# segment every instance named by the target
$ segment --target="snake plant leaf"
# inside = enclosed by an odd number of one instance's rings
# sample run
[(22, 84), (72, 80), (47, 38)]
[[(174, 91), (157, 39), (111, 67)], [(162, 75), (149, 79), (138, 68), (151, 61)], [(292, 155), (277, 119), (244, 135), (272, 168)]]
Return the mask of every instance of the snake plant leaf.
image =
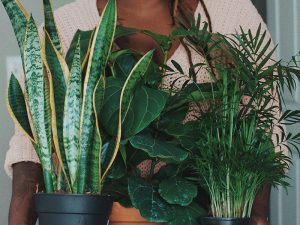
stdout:
[[(52, 141), (51, 136), (52, 138), (51, 121), (51, 113), (50, 86), (50, 80), (46, 71), (45, 69), (44, 74), (44, 115), (45, 127), (45, 131), (47, 139), (48, 149), (50, 149), (51, 155), (52, 156)], [(51, 176), (53, 186), (55, 191), (59, 189), (56, 188), (58, 187), (57, 182), (57, 178), (54, 166), (52, 162), (52, 158), (51, 159), (51, 168), (50, 172), (44, 170), (44, 176), (49, 174), (49, 176)]]
[(173, 213), (172, 220), (165, 224), (168, 225), (197, 225), (199, 224), (198, 220), (199, 218), (207, 215), (207, 214), (206, 210), (197, 204), (195, 203), (193, 203), (189, 205), (184, 207), (180, 206), (173, 206)]
[(83, 96), (83, 103), (81, 117), (80, 133), (81, 138), (80, 145), (81, 152), (80, 159), (80, 167), (79, 186), (78, 190), (80, 194), (84, 192), (87, 179), (87, 169), (88, 157), (91, 150), (92, 140), (94, 136), (94, 127), (95, 121), (93, 107), (93, 93), (97, 83), (105, 68), (107, 64), (107, 62), (112, 45), (116, 27), (116, 0), (109, 0), (104, 10), (99, 23), (97, 27), (94, 35), (90, 53), (88, 65), (84, 83)]
[(156, 139), (148, 135), (138, 134), (131, 138), (130, 142), (133, 147), (141, 150), (147, 152), (149, 156), (154, 157), (158, 157), (164, 160), (172, 160), (176, 162), (180, 162), (184, 160), (188, 157), (188, 153), (182, 149), (170, 143)]
[(139, 178), (128, 178), (128, 192), (133, 206), (139, 210), (142, 216), (151, 222), (155, 222), (160, 223), (167, 222), (171, 219), (172, 215), (172, 209), (159, 195), (156, 189), (152, 184), (145, 181)]
[(96, 124), (94, 134), (93, 146), (90, 157), (90, 184), (91, 192), (94, 193), (101, 193), (101, 182), (100, 184), (101, 179), (102, 167), (101, 169), (102, 140), (100, 132), (98, 116), (100, 116), (100, 111), (104, 100), (105, 80), (105, 76), (102, 76), (100, 80), (98, 82), (94, 91), (93, 98), (93, 104), (95, 119)]
[(54, 181), (53, 178), (52, 150), (51, 145), (51, 129), (50, 118), (51, 116), (49, 111), (44, 109), (48, 109), (48, 104), (47, 95), (48, 90), (45, 88), (46, 82), (43, 67), (40, 42), (36, 25), (32, 17), (31, 16), (27, 24), (24, 48), (24, 60), (25, 82), (25, 86), (26, 94), (28, 98), (30, 112), (33, 121), (33, 125), (37, 136), (40, 159), (44, 172), (48, 174), (45, 177), (45, 184), (47, 192), (53, 192), (54, 189), (53, 184)]
[(49, 35), (51, 40), (53, 43), (53, 44), (57, 50), (61, 55), (63, 54), (62, 49), (62, 47), (60, 39), (59, 34), (55, 21), (52, 7), (51, 2), (50, 0), (43, 0), (44, 12), (44, 19), (45, 23), (44, 25), (45, 29)]
[(73, 193), (77, 193), (77, 181), (79, 169), (80, 142), (80, 118), (82, 99), (81, 84), (82, 86), (81, 77), (80, 49), (80, 41), (78, 43), (75, 54), (68, 84), (66, 94), (64, 105), (63, 124), (63, 141), (67, 162)]
[(96, 30), (91, 30), (87, 31), (77, 30), (72, 40), (68, 51), (66, 55), (66, 61), (69, 68), (71, 68), (74, 56), (75, 50), (76, 49), (79, 37), (80, 35), (80, 41), (81, 51), (80, 56), (81, 54), (81, 67), (83, 68), (87, 59), (88, 58), (91, 44), (93, 35), (95, 31)]
[(69, 76), (69, 70), (64, 59), (56, 49), (51, 40), (49, 34), (45, 29), (45, 52), (46, 66), (50, 72), (50, 94), (51, 102), (52, 118), (51, 123), (52, 121), (53, 140), (58, 158), (63, 170), (61, 174), (66, 176), (64, 180), (69, 181), (68, 176), (68, 167), (65, 153), (64, 149), (63, 126), (64, 108), (63, 108), (65, 100), (66, 92), (66, 81)]
[(170, 204), (174, 204), (182, 206), (186, 206), (192, 203), (193, 199), (197, 196), (197, 186), (191, 182), (179, 177), (173, 177), (162, 181), (159, 185), (159, 193), (162, 198)]
[(24, 48), (24, 40), (27, 22), (29, 16), (21, 4), (18, 0), (1, 0), (4, 7), (10, 19), (19, 46), (21, 54), (22, 59), (23, 58)]
[(33, 142), (37, 142), (36, 141), (33, 135), (28, 117), (27, 108), (25, 100), (22, 89), (16, 77), (15, 77), (13, 73), (10, 78), (9, 83), (7, 90), (7, 95), (6, 100), (9, 113), (13, 120), (17, 126), (23, 133), (26, 136)]
[(144, 55), (137, 63), (132, 70), (125, 82), (120, 95), (119, 107), (118, 116), (118, 124), (116, 133), (115, 137), (115, 141), (113, 141), (114, 146), (114, 150), (113, 150), (111, 159), (107, 167), (104, 171), (102, 175), (102, 180), (104, 179), (112, 165), (117, 155), (119, 149), (121, 137), (122, 135), (122, 123), (127, 114), (129, 105), (135, 90), (140, 81), (143, 77), (152, 59), (153, 55), (153, 51), (150, 51)]

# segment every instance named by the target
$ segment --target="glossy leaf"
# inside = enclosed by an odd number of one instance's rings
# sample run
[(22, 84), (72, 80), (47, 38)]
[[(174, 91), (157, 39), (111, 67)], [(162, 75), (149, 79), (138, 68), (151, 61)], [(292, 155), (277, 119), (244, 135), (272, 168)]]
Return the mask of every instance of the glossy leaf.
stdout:
[(29, 17), (28, 13), (26, 12), (21, 4), (18, 0), (1, 0), (4, 7), (10, 19), (19, 46), (22, 58), (23, 58), (24, 48), (24, 42), (26, 27), (27, 21)]
[(10, 79), (7, 91), (7, 105), (9, 113), (17, 127), (22, 131), (24, 135), (28, 137), (32, 142), (36, 142), (33, 135), (28, 117), (26, 106), (26, 103), (24, 97), (23, 92), (19, 83), (16, 77), (12, 74), (10, 78)]
[(166, 225), (198, 225), (199, 223), (198, 221), (200, 217), (206, 216), (207, 214), (207, 212), (201, 207), (195, 203), (193, 203), (188, 206), (184, 207), (178, 206), (173, 206), (173, 216), (170, 222), (166, 223)]
[(173, 177), (162, 181), (159, 185), (159, 192), (160, 196), (170, 204), (176, 204), (182, 206), (186, 206), (190, 204), (197, 195), (197, 186), (194, 184), (182, 178), (177, 177)]
[(113, 142), (114, 146), (114, 151), (113, 151), (111, 159), (105, 171), (103, 172), (102, 179), (103, 180), (106, 175), (111, 167), (117, 155), (119, 149), (121, 137), (122, 135), (122, 122), (124, 118), (125, 118), (135, 89), (139, 82), (143, 77), (152, 59), (153, 53), (153, 51), (150, 51), (144, 55), (137, 63), (134, 67), (126, 80), (121, 92), (120, 97), (119, 106), (118, 119), (118, 123), (117, 132), (115, 136), (115, 141)]
[(187, 158), (188, 154), (187, 152), (180, 148), (172, 144), (165, 141), (161, 141), (150, 136), (146, 136), (141, 134), (138, 134), (130, 139), (130, 144), (131, 142), (132, 146), (136, 148), (144, 151), (148, 153), (148, 155), (152, 157), (156, 157), (160, 158), (164, 160), (171, 160), (179, 162), (184, 160)]
[(80, 172), (79, 185), (78, 189), (80, 193), (84, 193), (87, 179), (87, 170), (88, 156), (92, 146), (92, 140), (94, 136), (94, 127), (95, 121), (93, 107), (93, 93), (97, 83), (104, 70), (106, 66), (109, 54), (112, 46), (113, 40), (114, 35), (116, 27), (116, 0), (109, 0), (109, 1), (104, 10), (99, 23), (97, 27), (94, 35), (85, 78), (83, 93), (83, 106), (81, 116), (80, 134), (81, 138), (80, 145), (81, 152), (80, 159)]
[(172, 209), (159, 195), (155, 187), (151, 184), (139, 178), (129, 178), (128, 183), (128, 189), (130, 198), (133, 206), (139, 210), (142, 216), (151, 222), (157, 222), (159, 223), (168, 222), (172, 217), (171, 211)]
[(74, 58), (70, 75), (70, 79), (68, 83), (64, 105), (63, 124), (63, 141), (65, 153), (67, 161), (68, 169), (70, 176), (71, 184), (73, 193), (77, 193), (77, 182), (79, 170), (80, 143), (80, 117), (82, 100), (81, 85), (82, 85), (81, 80), (80, 45), (78, 43)]
[(52, 7), (51, 2), (50, 0), (43, 0), (44, 12), (44, 20), (45, 22), (44, 27), (48, 34), (54, 46), (59, 53), (62, 54), (62, 47), (60, 39), (59, 34), (55, 21)]
[[(45, 100), (45, 94), (44, 90), (46, 82), (44, 74), (40, 43), (37, 28), (32, 17), (31, 17), (28, 22), (26, 30), (26, 35), (24, 49), (24, 60), (25, 80), (25, 84), (26, 94), (28, 97), (30, 112), (32, 117), (34, 128), (36, 132), (38, 140), (38, 146), (40, 150), (40, 160), (41, 160), (44, 172), (51, 174), (55, 173), (53, 170), (52, 157), (51, 138), (50, 113), (48, 115), (48, 110), (44, 110), (47, 108), (47, 100)], [(46, 192), (52, 192), (54, 188), (53, 185), (53, 181), (51, 176), (46, 176), (45, 179)]]

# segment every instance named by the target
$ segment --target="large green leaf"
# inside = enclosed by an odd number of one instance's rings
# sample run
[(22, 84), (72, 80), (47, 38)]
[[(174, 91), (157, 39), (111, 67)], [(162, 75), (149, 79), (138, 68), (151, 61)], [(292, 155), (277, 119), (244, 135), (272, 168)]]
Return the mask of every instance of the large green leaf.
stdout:
[(197, 186), (189, 181), (185, 179), (178, 177), (173, 177), (162, 181), (159, 185), (159, 193), (161, 197), (169, 203), (172, 204), (176, 204), (182, 206), (186, 206), (190, 204), (197, 195)]
[(113, 76), (119, 79), (123, 79), (126, 80), (127, 78), (137, 61), (136, 57), (135, 52), (131, 50), (125, 49), (126, 50), (122, 50), (115, 52), (112, 54), (110, 59), (113, 64), (112, 67), (113, 72)]
[(123, 132), (123, 137), (128, 138), (133, 136), (141, 131), (147, 127), (153, 121), (158, 118), (160, 114), (163, 110), (167, 99), (167, 94), (162, 91), (149, 88), (145, 86), (136, 89), (129, 108), (125, 118), (123, 122), (124, 131)]
[(18, 0), (1, 0), (4, 7), (9, 17), (13, 27), (17, 40), (20, 50), (22, 58), (23, 58), (24, 50), (24, 41), (26, 28), (27, 20), (29, 16), (28, 14)]
[(10, 78), (10, 79), (7, 91), (7, 105), (9, 113), (13, 120), (17, 126), (23, 133), (25, 135), (33, 142), (35, 142), (28, 117), (25, 99), (20, 85), (16, 77), (12, 74)]
[(106, 66), (110, 51), (112, 46), (116, 25), (117, 18), (116, 17), (116, 0), (109, 0), (109, 1), (104, 10), (99, 23), (97, 27), (94, 35), (85, 78), (83, 94), (83, 106), (81, 116), (81, 124), (80, 128), (81, 136), (80, 147), (81, 151), (80, 160), (80, 171), (79, 184), (78, 191), (84, 194), (87, 177), (88, 155), (91, 150), (92, 146), (92, 142), (94, 135), (94, 131), (95, 121), (93, 107), (93, 96), (94, 90), (98, 81), (103, 73)]
[(129, 178), (128, 183), (128, 189), (130, 198), (132, 203), (135, 208), (139, 209), (142, 216), (151, 222), (159, 222), (157, 223), (168, 222), (172, 217), (172, 209), (159, 195), (156, 189), (152, 184), (145, 181), (139, 178)]
[(68, 169), (70, 176), (71, 184), (73, 193), (77, 193), (77, 182), (79, 165), (80, 145), (80, 118), (82, 99), (81, 84), (82, 86), (81, 79), (80, 44), (78, 43), (73, 62), (69, 80), (66, 93), (64, 105), (63, 124), (63, 141), (65, 154), (67, 161)]
[[(111, 159), (106, 169), (103, 173), (102, 176), (102, 180), (103, 180), (111, 167), (117, 155), (119, 149), (121, 137), (122, 135), (122, 122), (126, 116), (130, 102), (134, 93), (134, 91), (143, 77), (152, 59), (153, 55), (153, 51), (150, 51), (144, 55), (137, 63), (132, 70), (125, 82), (122, 89), (120, 96), (119, 105), (118, 118), (117, 123), (118, 121), (118, 125), (116, 133), (115, 138), (113, 142), (114, 146)], [(111, 147), (111, 142), (110, 145)]]
[(193, 203), (188, 206), (183, 207), (179, 206), (173, 206), (173, 214), (172, 219), (165, 225), (197, 225), (199, 224), (198, 220), (199, 218), (207, 215), (207, 213), (204, 208), (203, 208), (195, 203)]
[[(167, 98), (167, 94), (162, 91), (149, 88), (145, 86), (137, 87), (132, 97), (131, 96), (131, 101), (125, 117), (122, 124), (122, 138), (128, 138), (133, 136), (144, 129), (153, 121), (158, 117), (164, 108)], [(118, 109), (117, 99), (119, 98), (123, 82), (112, 78), (108, 79), (105, 99), (103, 107), (101, 113), (101, 123), (107, 132), (111, 135), (115, 134), (117, 128), (116, 123), (117, 119)]]
[(45, 22), (44, 27), (47, 32), (48, 33), (53, 44), (59, 53), (60, 52), (62, 55), (62, 47), (59, 35), (59, 33), (56, 26), (52, 8), (51, 1), (49, 0), (43, 0), (44, 12), (44, 20)]
[[(46, 173), (53, 174), (52, 154), (51, 141), (51, 135), (50, 112), (44, 109), (48, 109), (47, 103), (48, 101), (45, 97), (46, 94), (45, 91), (46, 80), (44, 74), (42, 58), (41, 53), (41, 48), (37, 28), (34, 21), (31, 16), (27, 25), (24, 49), (24, 60), (25, 80), (25, 84), (26, 94), (28, 97), (29, 107), (35, 131), (37, 135), (40, 158), (44, 172)], [(51, 178), (51, 176), (45, 176), (45, 184), (47, 192), (51, 192), (54, 190), (53, 183), (54, 182)]]
[(188, 153), (182, 149), (170, 143), (156, 139), (148, 135), (148, 136), (140, 134), (138, 134), (130, 139), (130, 144), (131, 142), (132, 146), (136, 148), (144, 151), (148, 153), (149, 156), (154, 157), (158, 157), (165, 160), (172, 160), (178, 162), (182, 161), (186, 159), (188, 155)]

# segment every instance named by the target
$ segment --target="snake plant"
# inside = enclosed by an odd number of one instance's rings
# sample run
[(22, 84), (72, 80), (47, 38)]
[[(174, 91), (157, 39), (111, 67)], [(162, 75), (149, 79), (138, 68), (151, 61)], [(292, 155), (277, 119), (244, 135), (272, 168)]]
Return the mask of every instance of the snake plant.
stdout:
[[(124, 118), (128, 117), (130, 103), (136, 88), (147, 70), (152, 59), (153, 51), (149, 52), (138, 60), (124, 81), (118, 86), (120, 93), (115, 98), (117, 118), (109, 122), (110, 115), (103, 115), (103, 107), (107, 107), (105, 98), (115, 86), (114, 80), (106, 79), (105, 73), (116, 31), (116, 0), (110, 0), (107, 4), (94, 31), (89, 34), (90, 40), (86, 46), (82, 47), (82, 39), (78, 37), (76, 45), (70, 57), (64, 58), (60, 36), (56, 26), (50, 1), (44, 0), (44, 13), (45, 19), (43, 40), (40, 39), (34, 19), (27, 13), (18, 0), (2, 0), (15, 32), (20, 49), (25, 77), (25, 90), (22, 90), (21, 85), (12, 73), (7, 90), (7, 104), (11, 117), (18, 127), (31, 141), (39, 157), (43, 170), (46, 192), (56, 192), (62, 190), (72, 193), (83, 193), (88, 192), (101, 193), (103, 183), (117, 155), (119, 149), (121, 137), (127, 132), (123, 127)], [(114, 127), (109, 134), (109, 140), (102, 138), (108, 136), (102, 133), (101, 123), (102, 119)], [(143, 127), (141, 121), (137, 121), (137, 131)], [(55, 153), (58, 163), (53, 163), (53, 153)], [(156, 113), (148, 118), (151, 122)]]

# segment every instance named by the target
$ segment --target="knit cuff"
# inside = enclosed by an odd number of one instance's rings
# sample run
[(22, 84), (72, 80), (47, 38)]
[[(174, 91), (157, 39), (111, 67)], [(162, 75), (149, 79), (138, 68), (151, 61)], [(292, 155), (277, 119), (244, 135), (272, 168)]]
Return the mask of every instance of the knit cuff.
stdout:
[(5, 170), (7, 175), (12, 178), (13, 170), (13, 164), (20, 162), (29, 162), (40, 163), (39, 159), (31, 142), (25, 135), (18, 130), (18, 128), (15, 128), (15, 133), (11, 139), (9, 145), (10, 146), (6, 154), (6, 157), (4, 167)]

